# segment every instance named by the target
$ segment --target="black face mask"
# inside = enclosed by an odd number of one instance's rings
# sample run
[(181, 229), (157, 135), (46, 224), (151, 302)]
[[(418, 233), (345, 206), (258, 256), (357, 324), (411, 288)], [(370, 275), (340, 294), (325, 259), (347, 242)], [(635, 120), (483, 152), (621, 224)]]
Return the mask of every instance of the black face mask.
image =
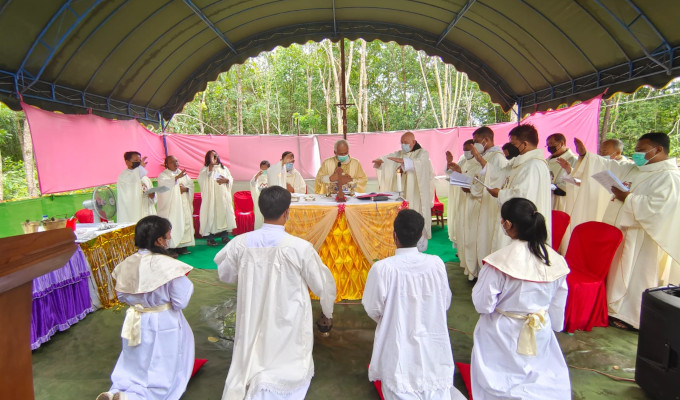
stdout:
[(505, 157), (509, 160), (519, 155), (519, 149), (515, 146), (510, 143), (509, 143), (504, 146), (504, 149), (508, 152), (508, 156)]
[(132, 168), (134, 169), (140, 166), (141, 164), (141, 162), (137, 161), (136, 162), (132, 162)]
[(555, 146), (548, 146), (547, 148), (550, 153), (553, 154), (557, 151), (557, 147)]

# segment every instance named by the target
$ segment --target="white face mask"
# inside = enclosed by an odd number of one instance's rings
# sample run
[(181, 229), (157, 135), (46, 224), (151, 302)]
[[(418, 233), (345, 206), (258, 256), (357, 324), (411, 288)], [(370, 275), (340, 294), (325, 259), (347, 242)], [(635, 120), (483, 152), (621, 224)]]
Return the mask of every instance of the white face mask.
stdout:
[(464, 151), (464, 155), (465, 159), (469, 160), (473, 158), (473, 156), (471, 152), (472, 151)]
[(481, 143), (474, 143), (474, 146), (480, 154), (481, 153), (484, 151), (484, 145)]
[(408, 144), (402, 143), (401, 145), (402, 151), (406, 152), (410, 152), (411, 150), (410, 145)]

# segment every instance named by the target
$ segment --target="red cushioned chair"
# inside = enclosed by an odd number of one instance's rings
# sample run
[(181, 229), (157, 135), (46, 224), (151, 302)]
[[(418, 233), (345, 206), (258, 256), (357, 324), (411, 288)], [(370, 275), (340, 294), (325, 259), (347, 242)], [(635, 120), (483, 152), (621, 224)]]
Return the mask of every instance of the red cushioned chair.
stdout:
[(202, 199), (200, 191), (199, 193), (194, 193), (193, 204), (193, 215), (192, 215), (194, 227), (195, 234), (194, 235), (195, 238), (202, 238), (200, 231), (200, 210)]
[(565, 258), (571, 271), (567, 277), (568, 289), (568, 295), (565, 313), (565, 331), (570, 332), (577, 330), (591, 331), (593, 327), (608, 327), (608, 313), (605, 282), (613, 258), (622, 240), (622, 232), (614, 226), (599, 222), (591, 221), (576, 226), (572, 233)]
[(556, 251), (558, 251), (562, 241), (565, 233), (570, 221), (570, 217), (567, 213), (560, 211), (556, 210), (552, 210), (552, 230), (551, 234), (552, 238), (552, 248)]
[(251, 192), (249, 191), (239, 191), (234, 194), (234, 209), (237, 228), (233, 230), (232, 234), (236, 235), (254, 230), (254, 207)]
[[(94, 221), (94, 217), (93, 210), (89, 209), (80, 209), (75, 213), (75, 217), (78, 223), (93, 223)], [(101, 222), (108, 222), (108, 220), (106, 219), (101, 219)]]
[(431, 214), (436, 218), (435, 224), (441, 224), (442, 228), (444, 227), (443, 213), (444, 209), (443, 203), (440, 202), (438, 198), (435, 189), (434, 198), (434, 205), (431, 210)]

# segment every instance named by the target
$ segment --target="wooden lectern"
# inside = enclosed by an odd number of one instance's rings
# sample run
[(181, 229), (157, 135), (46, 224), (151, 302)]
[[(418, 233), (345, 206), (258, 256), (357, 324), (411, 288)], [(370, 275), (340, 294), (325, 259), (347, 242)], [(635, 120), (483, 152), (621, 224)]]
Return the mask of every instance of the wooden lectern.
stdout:
[(0, 392), (5, 400), (27, 400), (34, 399), (32, 372), (32, 355), (30, 347), (30, 331), (32, 304), (32, 279), (64, 266), (76, 250), (75, 236), (71, 228), (60, 229), (0, 239), (0, 313)]

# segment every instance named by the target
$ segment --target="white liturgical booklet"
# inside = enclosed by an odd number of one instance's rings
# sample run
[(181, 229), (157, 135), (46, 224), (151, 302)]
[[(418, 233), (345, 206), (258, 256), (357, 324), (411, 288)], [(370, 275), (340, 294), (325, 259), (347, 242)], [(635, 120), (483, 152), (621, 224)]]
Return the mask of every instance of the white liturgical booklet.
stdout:
[(157, 186), (159, 187), (154, 187), (146, 190), (145, 194), (159, 193), (163, 193), (171, 189), (165, 186)]
[(613, 194), (611, 188), (616, 187), (620, 190), (624, 192), (628, 192), (629, 190), (610, 170), (606, 170), (595, 174), (591, 176), (594, 179), (604, 187), (608, 191)]
[(455, 171), (450, 174), (449, 181), (451, 185), (467, 188), (471, 188), (470, 187), (472, 183), (472, 177), (467, 176), (458, 172)]

